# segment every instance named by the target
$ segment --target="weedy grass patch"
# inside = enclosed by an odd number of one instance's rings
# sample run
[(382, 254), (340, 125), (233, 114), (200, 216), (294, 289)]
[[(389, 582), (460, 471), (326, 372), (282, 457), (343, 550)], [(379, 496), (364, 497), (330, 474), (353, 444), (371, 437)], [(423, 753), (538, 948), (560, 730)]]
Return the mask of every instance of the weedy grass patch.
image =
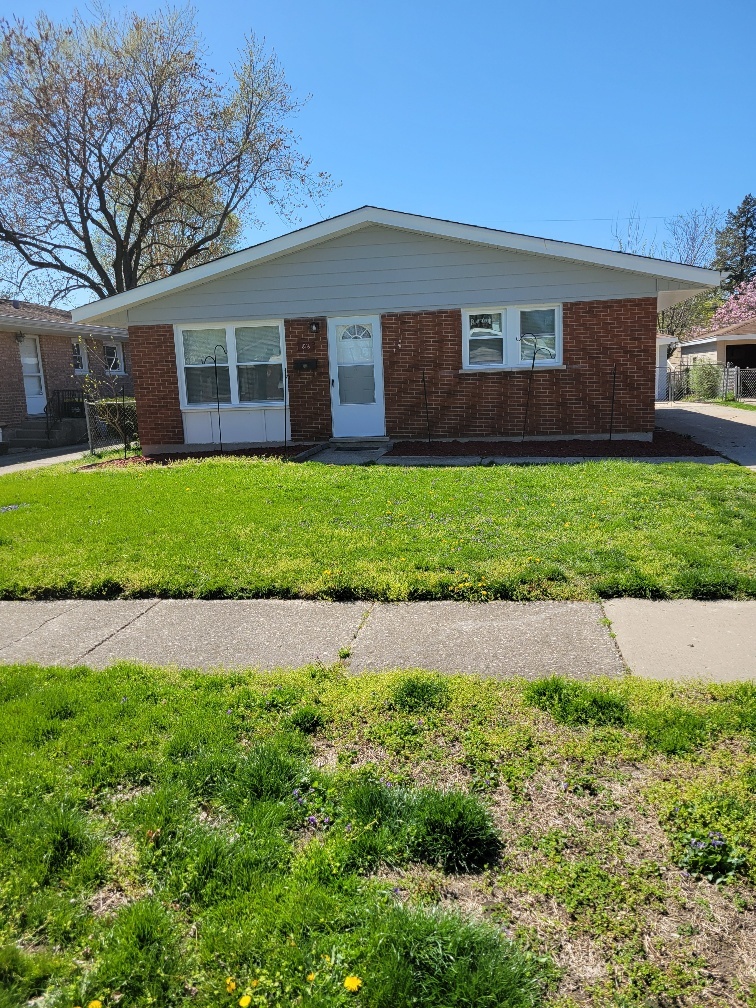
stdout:
[(426, 468), (327, 466), (319, 464), (220, 457), (159, 466), (77, 471), (71, 466), (6, 475), (0, 481), (0, 506), (21, 505), (0, 515), (0, 599), (147, 597), (384, 599), (591, 599), (624, 595), (654, 598), (741, 598), (756, 597), (756, 486), (750, 473), (736, 466), (686, 463), (659, 465), (609, 460), (570, 466)]
[(386, 1006), (554, 1008), (667, 1005), (751, 1006), (756, 978), (749, 951), (756, 928), (756, 691), (751, 684), (686, 686), (633, 680), (507, 682), (411, 671), (353, 677), (342, 663), (293, 671), (207, 673), (119, 664), (105, 671), (19, 666), (0, 669), (0, 1007), (17, 1008), (39, 997), (50, 1008), (137, 1006)]

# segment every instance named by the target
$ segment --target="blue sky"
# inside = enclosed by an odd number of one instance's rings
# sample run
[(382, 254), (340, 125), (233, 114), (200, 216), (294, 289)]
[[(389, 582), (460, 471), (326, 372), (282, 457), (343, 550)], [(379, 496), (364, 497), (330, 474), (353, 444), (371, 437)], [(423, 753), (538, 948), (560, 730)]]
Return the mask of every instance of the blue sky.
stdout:
[[(301, 215), (303, 225), (366, 204), (614, 248), (612, 220), (637, 212), (645, 218), (649, 236), (663, 231), (663, 219), (702, 203), (731, 208), (756, 187), (756, 74), (753, 69), (756, 5), (750, 0), (634, 0), (622, 4), (590, 0), (464, 0), (385, 0), (381, 3), (287, 0), (258, 3), (197, 0), (198, 22), (208, 42), (212, 66), (224, 73), (242, 36), (250, 28), (277, 51), (296, 93), (313, 96), (295, 125), (316, 168), (326, 170), (340, 183), (321, 210), (314, 207)], [(264, 231), (245, 236), (253, 242), (291, 229), (268, 211)], [(53, 0), (42, 8), (55, 19), (67, 18), (76, 4)], [(40, 8), (39, 3), (17, 0), (13, 12), (31, 19)], [(154, 5), (138, 1), (133, 7), (146, 12)]]

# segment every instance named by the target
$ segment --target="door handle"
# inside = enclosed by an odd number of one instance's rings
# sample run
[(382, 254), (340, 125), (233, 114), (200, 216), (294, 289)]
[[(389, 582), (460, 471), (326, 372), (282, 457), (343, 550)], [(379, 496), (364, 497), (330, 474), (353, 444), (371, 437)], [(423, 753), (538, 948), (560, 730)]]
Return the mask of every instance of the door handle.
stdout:
[(333, 378), (331, 378), (331, 386), (334, 387), (335, 385), (335, 379)]

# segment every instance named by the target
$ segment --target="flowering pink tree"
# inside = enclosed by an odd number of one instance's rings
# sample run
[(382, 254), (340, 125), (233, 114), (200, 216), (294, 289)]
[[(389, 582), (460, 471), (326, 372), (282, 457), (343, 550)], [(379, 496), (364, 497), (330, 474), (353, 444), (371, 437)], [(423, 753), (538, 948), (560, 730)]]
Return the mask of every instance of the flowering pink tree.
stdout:
[(756, 279), (752, 279), (739, 287), (733, 293), (713, 314), (706, 328), (710, 331), (747, 321), (756, 315)]

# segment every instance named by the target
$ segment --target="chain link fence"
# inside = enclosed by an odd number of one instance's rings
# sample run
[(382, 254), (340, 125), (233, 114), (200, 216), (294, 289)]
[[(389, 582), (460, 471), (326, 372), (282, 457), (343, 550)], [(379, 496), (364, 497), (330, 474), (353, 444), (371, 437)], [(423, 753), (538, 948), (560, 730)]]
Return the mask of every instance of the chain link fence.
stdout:
[(747, 399), (756, 397), (756, 369), (747, 369), (711, 361), (696, 361), (691, 364), (675, 368), (657, 370), (657, 400), (703, 402)]
[(85, 402), (87, 429), (90, 451), (94, 454), (108, 450), (133, 448), (138, 445), (138, 435), (136, 406), (134, 398), (109, 398)]

